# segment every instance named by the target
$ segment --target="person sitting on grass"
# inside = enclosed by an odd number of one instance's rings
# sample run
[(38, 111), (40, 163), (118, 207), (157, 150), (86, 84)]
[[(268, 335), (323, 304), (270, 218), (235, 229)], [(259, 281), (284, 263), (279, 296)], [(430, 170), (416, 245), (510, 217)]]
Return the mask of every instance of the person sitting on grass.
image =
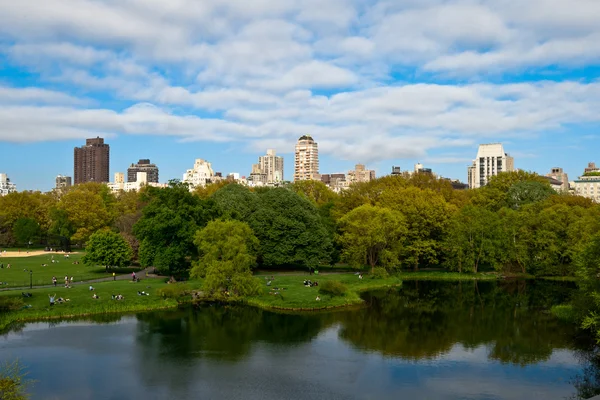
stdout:
[(318, 297), (317, 295), (316, 300), (316, 301), (320, 301), (321, 300), (319, 295)]
[(52, 296), (48, 295), (49, 297), (50, 306), (53, 306), (55, 302), (55, 300), (56, 294), (55, 294)]
[(89, 287), (89, 291), (94, 291), (95, 290), (91, 284)]
[(99, 299), (99, 297), (95, 292), (92, 297), (94, 299)]

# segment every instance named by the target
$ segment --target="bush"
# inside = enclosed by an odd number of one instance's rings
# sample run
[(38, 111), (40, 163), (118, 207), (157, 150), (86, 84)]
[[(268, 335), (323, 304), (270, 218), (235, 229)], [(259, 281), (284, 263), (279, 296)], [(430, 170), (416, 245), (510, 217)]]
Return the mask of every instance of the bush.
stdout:
[(327, 294), (333, 296), (343, 296), (347, 292), (347, 288), (342, 282), (338, 281), (324, 281), (320, 286), (320, 290), (319, 290), (321, 294)]
[(15, 311), (20, 310), (24, 305), (22, 298), (18, 297), (6, 297), (2, 296), (4, 297), (0, 297), (0, 312), (4, 312)]
[(5, 400), (25, 400), (29, 398), (27, 391), (27, 389), (33, 382), (26, 379), (27, 374), (20, 365), (18, 361), (11, 363), (3, 361), (0, 367), (0, 399)]
[(157, 290), (157, 295), (164, 298), (176, 299), (180, 297), (184, 296), (189, 293), (190, 289), (189, 285), (183, 284), (177, 283), (179, 284), (171, 284), (167, 286)]
[(389, 277), (389, 274), (385, 268), (381, 267), (376, 267), (378, 268), (374, 268), (374, 269), (370, 276), (372, 280), (373, 279), (385, 279)]

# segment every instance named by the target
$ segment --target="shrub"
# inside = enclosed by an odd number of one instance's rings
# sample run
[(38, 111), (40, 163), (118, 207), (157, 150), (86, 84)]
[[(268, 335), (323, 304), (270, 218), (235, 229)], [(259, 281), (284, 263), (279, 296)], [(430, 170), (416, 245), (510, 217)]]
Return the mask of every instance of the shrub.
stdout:
[(385, 279), (389, 277), (389, 274), (385, 268), (381, 267), (376, 267), (378, 268), (374, 268), (374, 269), (370, 276), (372, 280), (373, 279)]
[(13, 297), (0, 297), (0, 312), (4, 312), (15, 311), (20, 309), (25, 305), (22, 299), (23, 298), (11, 296)]
[(12, 363), (4, 362), (0, 365), (0, 399), (7, 400), (25, 400), (29, 398), (27, 391), (27, 389), (33, 382), (26, 379), (27, 374), (17, 361)]
[(342, 282), (338, 281), (324, 281), (320, 286), (320, 290), (319, 290), (321, 294), (327, 294), (333, 296), (343, 296), (347, 292), (347, 288)]
[(157, 290), (157, 295), (165, 298), (176, 299), (180, 297), (185, 296), (190, 290), (189, 285), (185, 284), (171, 284), (167, 286)]

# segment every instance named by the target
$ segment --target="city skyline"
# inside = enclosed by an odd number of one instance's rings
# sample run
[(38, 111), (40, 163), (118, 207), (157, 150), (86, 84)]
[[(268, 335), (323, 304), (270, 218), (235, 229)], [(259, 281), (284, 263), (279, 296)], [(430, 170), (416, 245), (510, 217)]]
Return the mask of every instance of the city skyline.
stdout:
[(0, 12), (0, 170), (22, 189), (50, 190), (56, 175), (73, 175), (67, 150), (79, 146), (85, 139), (101, 136), (112, 146), (110, 175), (125, 170), (134, 160), (148, 158), (161, 167), (161, 181), (179, 177), (197, 157), (210, 160), (216, 171), (250, 174), (249, 168), (266, 149), (273, 148), (285, 159), (286, 180), (292, 180), (294, 146), (297, 138), (308, 133), (318, 140), (320, 173), (348, 172), (357, 163), (368, 165), (381, 177), (395, 164), (407, 170), (418, 161), (447, 177), (467, 181), (466, 170), (479, 143), (501, 142), (516, 161), (515, 167), (544, 174), (556, 166), (576, 177), (585, 163), (598, 161), (598, 151), (590, 144), (600, 140), (600, 49), (598, 45), (600, 7), (596, 1), (583, 0), (575, 7), (553, 0), (531, 0), (516, 7), (503, 0), (475, 2), (461, 0), (416, 2), (336, 0), (325, 4), (307, 0), (288, 2), (201, 2), (188, 0), (166, 3), (49, 0), (47, 7), (38, 7), (30, 0), (23, 4), (1, 3)]

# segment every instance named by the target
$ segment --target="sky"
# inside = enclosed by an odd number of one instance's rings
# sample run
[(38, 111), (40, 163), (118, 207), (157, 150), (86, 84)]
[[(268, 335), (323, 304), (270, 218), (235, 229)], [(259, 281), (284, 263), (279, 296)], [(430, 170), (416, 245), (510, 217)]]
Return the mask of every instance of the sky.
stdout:
[(7, 173), (19, 190), (50, 190), (57, 174), (73, 175), (73, 148), (84, 144), (86, 138), (102, 136), (111, 147), (111, 176), (144, 157), (159, 165), (161, 182), (180, 177), (199, 157), (211, 162), (215, 171), (248, 175), (259, 157), (272, 147), (285, 158), (285, 179), (292, 179), (294, 144), (299, 137), (308, 133), (319, 143), (320, 173), (346, 172), (359, 162), (385, 176), (394, 165), (410, 171), (418, 161), (440, 175), (466, 181), (466, 167), (476, 155), (479, 143), (503, 142), (505, 150), (515, 158), (515, 167), (544, 174), (554, 167), (563, 167), (573, 180), (589, 162), (600, 160), (600, 1), (593, 0), (167, 0), (0, 0), (0, 172)]

